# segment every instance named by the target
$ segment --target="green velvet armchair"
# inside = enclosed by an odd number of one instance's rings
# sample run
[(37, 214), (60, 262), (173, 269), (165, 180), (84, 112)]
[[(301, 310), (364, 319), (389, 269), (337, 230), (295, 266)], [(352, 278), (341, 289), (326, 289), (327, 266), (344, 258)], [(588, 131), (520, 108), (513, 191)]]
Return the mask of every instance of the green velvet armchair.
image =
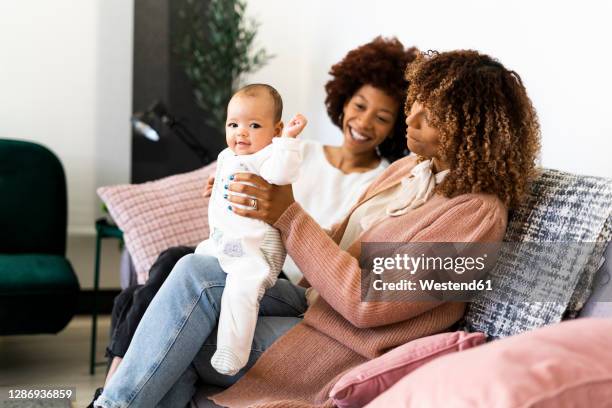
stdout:
[(67, 221), (67, 196), (65, 175), (60, 161), (51, 151), (41, 145), (24, 141), (0, 139), (0, 335), (17, 334), (56, 333), (63, 329), (74, 315), (80, 286), (71, 265), (65, 256)]

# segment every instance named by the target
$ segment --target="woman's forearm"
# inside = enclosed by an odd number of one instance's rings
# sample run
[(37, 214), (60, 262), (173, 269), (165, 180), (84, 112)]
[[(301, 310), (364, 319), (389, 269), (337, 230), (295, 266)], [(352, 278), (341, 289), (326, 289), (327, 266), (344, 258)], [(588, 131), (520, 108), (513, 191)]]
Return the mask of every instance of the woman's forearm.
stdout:
[[(295, 202), (282, 215), (274, 225), (280, 230), (287, 250), (304, 275), (309, 284), (317, 290), (322, 298), (356, 327), (374, 327), (393, 323), (411, 318), (439, 306), (440, 302), (428, 301), (417, 301), (416, 295), (410, 292), (400, 301), (361, 301), (362, 271), (358, 260), (348, 252), (341, 249), (307, 213)], [(415, 233), (410, 240), (414, 243), (451, 242), (496, 242), (502, 239), (505, 228), (507, 215), (504, 208), (497, 201), (476, 196), (464, 195), (453, 200), (441, 214), (423, 229)], [(353, 248), (355, 253), (359, 252), (361, 243), (356, 243)], [(367, 286), (367, 280), (375, 278), (370, 274), (365, 277)]]
[(329, 236), (296, 202), (286, 210), (274, 226), (280, 230), (287, 250), (303, 273), (305, 278), (312, 287), (319, 293), (322, 298), (356, 327), (371, 327), (394, 323), (419, 314), (437, 305), (430, 302), (412, 303), (406, 303), (405, 307), (397, 307), (397, 303), (391, 302), (361, 302), (361, 270), (358, 260), (348, 252), (341, 249)]

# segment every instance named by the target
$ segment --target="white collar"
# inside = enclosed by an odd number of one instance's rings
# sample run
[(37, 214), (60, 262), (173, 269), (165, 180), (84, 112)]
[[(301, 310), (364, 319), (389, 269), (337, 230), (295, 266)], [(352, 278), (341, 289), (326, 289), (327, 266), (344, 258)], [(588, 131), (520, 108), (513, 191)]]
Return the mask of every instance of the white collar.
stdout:
[(434, 193), (436, 185), (440, 184), (451, 170), (443, 170), (433, 175), (431, 160), (426, 160), (413, 167), (410, 176), (404, 177), (401, 181), (402, 187), (398, 195), (397, 199), (387, 206), (386, 213), (390, 216), (399, 216), (423, 205)]

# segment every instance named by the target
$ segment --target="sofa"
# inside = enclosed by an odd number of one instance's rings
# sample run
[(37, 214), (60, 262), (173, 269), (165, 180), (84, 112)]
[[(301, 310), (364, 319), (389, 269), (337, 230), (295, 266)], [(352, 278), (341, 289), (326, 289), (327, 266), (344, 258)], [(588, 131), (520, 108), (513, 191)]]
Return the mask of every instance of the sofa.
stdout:
[[(504, 241), (523, 244), (524, 256), (518, 257), (512, 253), (501, 253), (495, 268), (489, 273), (496, 289), (480, 293), (470, 302), (464, 319), (459, 328), (465, 332), (483, 332), (489, 339), (487, 345), (474, 347), (480, 352), (487, 351), (490, 344), (503, 346), (506, 342), (520, 340), (547, 328), (567, 325), (561, 322), (596, 316), (612, 320), (612, 284), (609, 279), (612, 274), (612, 250), (609, 244), (612, 236), (612, 179), (577, 175), (550, 169), (542, 169), (521, 206), (510, 212), (508, 227)], [(144, 191), (158, 188), (154, 183), (146, 185), (108, 187), (99, 192), (115, 220), (130, 219), (130, 225), (118, 221), (119, 227), (137, 229), (133, 219), (142, 216), (142, 205), (130, 210), (121, 204), (126, 202), (125, 193), (130, 189), (141, 189), (133, 193), (141, 197)], [(206, 203), (202, 203), (201, 192), (207, 175), (214, 170), (214, 166), (174, 177), (200, 181), (192, 183), (194, 203), (198, 200), (203, 207), (197, 210), (204, 214)], [(219, 391), (213, 387), (201, 386), (193, 400), (192, 406), (199, 408), (216, 406), (205, 397)], [(529, 297), (535, 287), (555, 294), (554, 298)], [(406, 378), (418, 374), (436, 361), (444, 362), (453, 356), (445, 356), (424, 365)], [(169, 213), (176, 214), (178, 203), (168, 204), (160, 199), (161, 207), (167, 204)], [(146, 268), (146, 263), (136, 262), (137, 267)], [(182, 241), (183, 245), (193, 245), (198, 242)], [(139, 224), (150, 223), (145, 216)], [(159, 205), (151, 204), (157, 212), (161, 209)], [(125, 244), (131, 252), (129, 238)], [(612, 391), (612, 373), (609, 378)], [(605, 253), (609, 261), (603, 262)], [(612, 331), (609, 339), (612, 345)]]

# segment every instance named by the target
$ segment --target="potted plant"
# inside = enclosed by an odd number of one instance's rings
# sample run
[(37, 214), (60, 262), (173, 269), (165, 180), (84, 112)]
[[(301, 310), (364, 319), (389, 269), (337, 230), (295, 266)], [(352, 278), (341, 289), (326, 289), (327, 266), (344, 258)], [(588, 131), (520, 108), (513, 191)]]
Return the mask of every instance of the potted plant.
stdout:
[(254, 42), (259, 24), (254, 19), (245, 17), (246, 0), (211, 0), (207, 3), (201, 0), (184, 0), (178, 11), (180, 26), (175, 47), (187, 76), (193, 84), (193, 91), (198, 106), (207, 113), (206, 123), (217, 129), (224, 129), (226, 114), (226, 105), (232, 94), (241, 86), (245, 75), (254, 72), (266, 64), (272, 56), (263, 48), (254, 49)]

